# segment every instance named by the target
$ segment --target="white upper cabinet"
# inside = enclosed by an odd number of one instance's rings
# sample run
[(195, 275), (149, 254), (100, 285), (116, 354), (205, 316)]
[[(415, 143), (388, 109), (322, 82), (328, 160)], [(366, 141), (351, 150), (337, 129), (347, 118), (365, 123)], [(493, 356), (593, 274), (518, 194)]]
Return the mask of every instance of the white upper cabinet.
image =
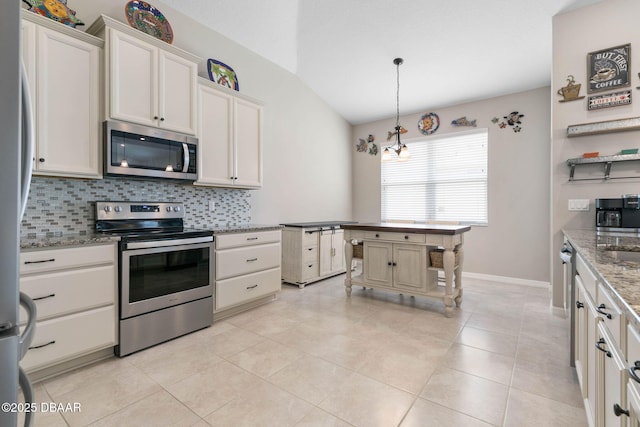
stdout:
[(106, 44), (107, 74), (106, 78), (107, 96), (107, 114), (109, 118), (162, 128), (192, 135), (196, 134), (197, 82), (197, 65), (200, 59), (193, 55), (103, 15), (88, 28), (87, 32), (104, 37)]
[(101, 102), (101, 54), (103, 42), (98, 38), (26, 11), (23, 15), (23, 57), (30, 86), (35, 122), (36, 143), (34, 157), (34, 174), (91, 178), (100, 178)]
[(203, 185), (242, 188), (260, 188), (262, 184), (262, 105), (223, 88), (219, 88), (213, 83), (201, 78), (198, 91), (198, 100), (199, 176), (196, 185)]

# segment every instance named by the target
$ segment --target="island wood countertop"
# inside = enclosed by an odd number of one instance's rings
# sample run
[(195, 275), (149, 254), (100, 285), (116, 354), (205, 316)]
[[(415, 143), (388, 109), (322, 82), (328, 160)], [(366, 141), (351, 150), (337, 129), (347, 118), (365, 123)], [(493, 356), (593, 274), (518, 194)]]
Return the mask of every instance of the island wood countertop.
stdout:
[(346, 230), (379, 231), (383, 232), (385, 231), (403, 233), (431, 234), (454, 235), (463, 233), (470, 231), (471, 227), (466, 225), (452, 225), (430, 224), (395, 223), (358, 223), (356, 224), (343, 224), (341, 227)]

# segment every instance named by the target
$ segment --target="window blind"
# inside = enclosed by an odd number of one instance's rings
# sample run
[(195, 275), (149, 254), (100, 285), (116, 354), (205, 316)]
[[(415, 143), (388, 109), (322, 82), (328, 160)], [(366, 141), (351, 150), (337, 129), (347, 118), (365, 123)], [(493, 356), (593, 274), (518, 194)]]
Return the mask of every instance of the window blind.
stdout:
[(438, 221), (457, 221), (463, 224), (488, 224), (488, 187), (487, 183), (488, 129), (480, 129), (437, 137), (429, 136), (406, 143), (412, 157), (406, 162), (391, 161), (382, 163), (381, 174), (381, 213), (382, 221), (397, 220), (413, 220), (417, 222)]

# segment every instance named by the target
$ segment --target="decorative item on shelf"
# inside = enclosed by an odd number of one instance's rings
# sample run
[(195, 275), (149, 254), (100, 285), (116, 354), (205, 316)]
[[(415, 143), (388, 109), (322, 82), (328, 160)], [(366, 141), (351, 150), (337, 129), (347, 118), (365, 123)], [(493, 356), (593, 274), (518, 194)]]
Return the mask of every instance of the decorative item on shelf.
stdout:
[(229, 66), (219, 61), (210, 58), (207, 62), (207, 67), (209, 78), (210, 80), (219, 84), (223, 86), (239, 91), (239, 84), (237, 76), (234, 70)]
[(630, 44), (623, 45), (588, 53), (587, 58), (587, 75), (589, 79), (588, 93), (596, 92), (613, 89), (630, 85), (629, 77), (630, 69)]
[(640, 130), (640, 117), (633, 117), (635, 118), (630, 118), (606, 121), (581, 124), (571, 125), (567, 126), (567, 137), (571, 137), (618, 132)]
[(429, 135), (433, 133), (438, 129), (440, 122), (438, 115), (434, 113), (430, 112), (423, 115), (418, 122), (418, 128), (423, 135)]
[(369, 134), (366, 140), (359, 137), (359, 142), (356, 146), (357, 152), (361, 152), (365, 153), (367, 152), (371, 155), (377, 155), (378, 151), (378, 147), (374, 142), (375, 138), (373, 135)]
[(85, 24), (75, 16), (76, 12), (67, 6), (67, 0), (21, 0), (29, 6), (29, 10), (40, 15), (59, 22), (71, 27), (81, 26)]
[(144, 1), (132, 0), (125, 5), (125, 16), (130, 26), (170, 44), (172, 43), (174, 36), (172, 28), (169, 22), (163, 14), (155, 7)]
[(588, 101), (588, 109), (589, 111), (606, 108), (631, 104), (631, 90), (626, 90), (622, 91), (603, 95), (589, 96)]
[(624, 155), (633, 154), (637, 154), (638, 152), (638, 148), (634, 148), (632, 149), (622, 149), (620, 153), (620, 154)]
[(409, 150), (405, 144), (401, 143), (400, 135), (407, 132), (400, 124), (399, 119), (399, 67), (403, 62), (403, 58), (396, 58), (392, 61), (396, 66), (397, 87), (396, 106), (397, 108), (395, 132), (389, 132), (389, 136), (387, 140), (390, 140), (394, 135), (397, 139), (395, 144), (384, 148), (382, 159), (383, 162), (390, 161), (392, 158), (391, 150), (396, 153), (398, 161), (407, 161), (410, 156)]
[[(476, 122), (478, 121), (475, 119), (470, 121), (464, 116), (459, 118), (452, 121), (450, 125), (456, 126), (460, 126), (475, 127), (477, 126)], [(496, 120), (498, 120), (497, 117)]]
[(586, 152), (581, 156), (584, 158), (592, 158), (597, 157), (599, 156), (599, 152)]
[(579, 96), (579, 92), (582, 84), (575, 84), (574, 75), (568, 75), (567, 78), (568, 83), (567, 86), (563, 87), (556, 92), (564, 98), (558, 102), (565, 102), (577, 100), (585, 98), (583, 96)]

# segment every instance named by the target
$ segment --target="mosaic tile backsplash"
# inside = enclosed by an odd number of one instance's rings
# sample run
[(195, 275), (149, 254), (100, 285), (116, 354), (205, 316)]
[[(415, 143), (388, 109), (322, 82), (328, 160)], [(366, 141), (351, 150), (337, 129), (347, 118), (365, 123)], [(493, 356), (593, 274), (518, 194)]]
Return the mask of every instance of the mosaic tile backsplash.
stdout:
[[(95, 229), (95, 201), (183, 202), (185, 209), (185, 228), (209, 228), (235, 226), (250, 223), (251, 217), (250, 190), (198, 187), (188, 184), (157, 180), (145, 180), (107, 177), (100, 180), (87, 180), (41, 177), (33, 176), (27, 206), (21, 226), (21, 238), (32, 238), (89, 232)], [(215, 201), (215, 212), (209, 212), (209, 200)]]

